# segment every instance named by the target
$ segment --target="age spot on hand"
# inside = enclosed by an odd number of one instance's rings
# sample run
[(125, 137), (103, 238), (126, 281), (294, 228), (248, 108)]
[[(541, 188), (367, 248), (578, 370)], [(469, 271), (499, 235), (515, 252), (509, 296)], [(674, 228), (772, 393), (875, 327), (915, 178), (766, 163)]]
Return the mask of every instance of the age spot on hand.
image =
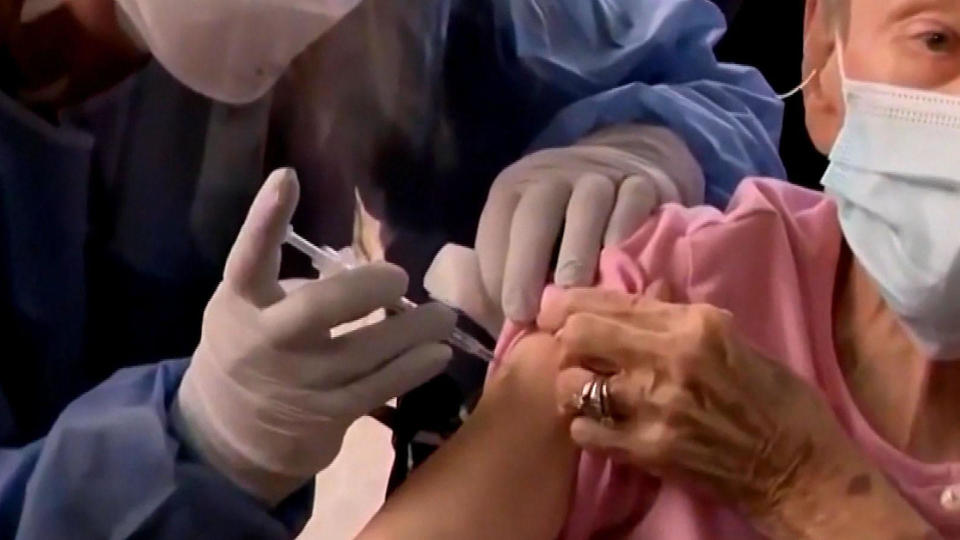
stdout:
[(869, 494), (872, 488), (872, 483), (870, 475), (865, 473), (853, 477), (848, 484), (846, 494), (852, 496), (859, 496)]

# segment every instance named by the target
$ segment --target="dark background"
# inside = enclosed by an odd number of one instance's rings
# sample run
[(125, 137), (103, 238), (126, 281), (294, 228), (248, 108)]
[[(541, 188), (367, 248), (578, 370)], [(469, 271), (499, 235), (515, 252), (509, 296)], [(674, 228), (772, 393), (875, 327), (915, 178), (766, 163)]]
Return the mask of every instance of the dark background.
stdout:
[[(761, 70), (777, 93), (787, 92), (799, 84), (802, 77), (801, 71), (804, 0), (743, 0), (734, 15), (730, 30), (717, 49), (717, 54), (722, 60), (755, 66)], [(787, 101), (783, 136), (781, 140), (781, 153), (791, 182), (808, 187), (819, 189), (819, 181), (827, 162), (816, 150), (806, 135), (802, 96), (796, 95)]]

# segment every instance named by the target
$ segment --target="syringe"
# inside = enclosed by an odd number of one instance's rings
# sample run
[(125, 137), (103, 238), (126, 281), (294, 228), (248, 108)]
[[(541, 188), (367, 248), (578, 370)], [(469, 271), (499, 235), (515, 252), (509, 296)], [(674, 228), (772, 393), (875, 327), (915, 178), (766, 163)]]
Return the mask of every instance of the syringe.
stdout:
[[(286, 243), (310, 258), (315, 268), (323, 275), (338, 271), (347, 270), (355, 267), (356, 263), (348, 260), (338, 251), (328, 246), (318, 247), (299, 235), (290, 227), (287, 232)], [(451, 337), (447, 340), (450, 345), (466, 353), (477, 357), (487, 362), (492, 362), (494, 357), (493, 352), (472, 336), (459, 328), (455, 328)], [(397, 311), (408, 311), (418, 307), (416, 303), (402, 296), (398, 305), (390, 307)]]

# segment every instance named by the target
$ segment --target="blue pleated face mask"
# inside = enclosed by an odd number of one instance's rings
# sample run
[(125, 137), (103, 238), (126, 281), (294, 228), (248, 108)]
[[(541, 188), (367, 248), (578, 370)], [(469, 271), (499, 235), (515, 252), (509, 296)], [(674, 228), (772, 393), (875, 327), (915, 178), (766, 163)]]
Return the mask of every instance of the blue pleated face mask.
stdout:
[(838, 48), (846, 109), (845, 122), (830, 154), (831, 163), (822, 180), (828, 194), (836, 199), (844, 236), (858, 260), (877, 284), (886, 301), (935, 360), (960, 360), (960, 97), (876, 83), (851, 80), (844, 73), (842, 43)]

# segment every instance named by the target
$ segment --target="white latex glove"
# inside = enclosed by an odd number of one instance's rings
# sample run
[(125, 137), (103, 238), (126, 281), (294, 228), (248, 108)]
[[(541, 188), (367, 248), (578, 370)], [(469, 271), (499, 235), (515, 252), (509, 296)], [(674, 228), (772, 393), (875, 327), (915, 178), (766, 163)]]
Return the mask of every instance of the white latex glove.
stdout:
[(537, 314), (554, 247), (562, 228), (563, 234), (554, 280), (559, 287), (588, 286), (594, 282), (602, 246), (619, 244), (635, 232), (654, 209), (668, 202), (696, 205), (703, 201), (704, 179), (702, 171), (684, 142), (665, 127), (626, 125), (601, 130), (571, 147), (544, 150), (525, 157), (505, 170), (494, 182), (479, 224), (476, 245), (484, 287), (491, 301), (498, 305), (509, 319), (523, 323), (533, 321)]
[(298, 183), (292, 169), (273, 172), (258, 195), (228, 259), (223, 280), (205, 310), (201, 341), (181, 384), (173, 410), (174, 426), (192, 447), (237, 484), (268, 503), (276, 503), (308, 481), (335, 458), (347, 428), (358, 417), (428, 380), (443, 369), (452, 351), (439, 341), (451, 335), (455, 320), (454, 312), (438, 304), (429, 304), (338, 337), (330, 336), (333, 328), (387, 306), (395, 305), (407, 289), (407, 276), (400, 268), (387, 264), (373, 264), (286, 289), (278, 281), (281, 245), (298, 197)]
[(498, 337), (504, 323), (503, 313), (486, 295), (476, 252), (468, 248), (454, 244), (447, 244), (438, 253), (424, 276), (424, 287), (431, 297), (445, 305), (455, 307), (484, 329), (493, 337)]

